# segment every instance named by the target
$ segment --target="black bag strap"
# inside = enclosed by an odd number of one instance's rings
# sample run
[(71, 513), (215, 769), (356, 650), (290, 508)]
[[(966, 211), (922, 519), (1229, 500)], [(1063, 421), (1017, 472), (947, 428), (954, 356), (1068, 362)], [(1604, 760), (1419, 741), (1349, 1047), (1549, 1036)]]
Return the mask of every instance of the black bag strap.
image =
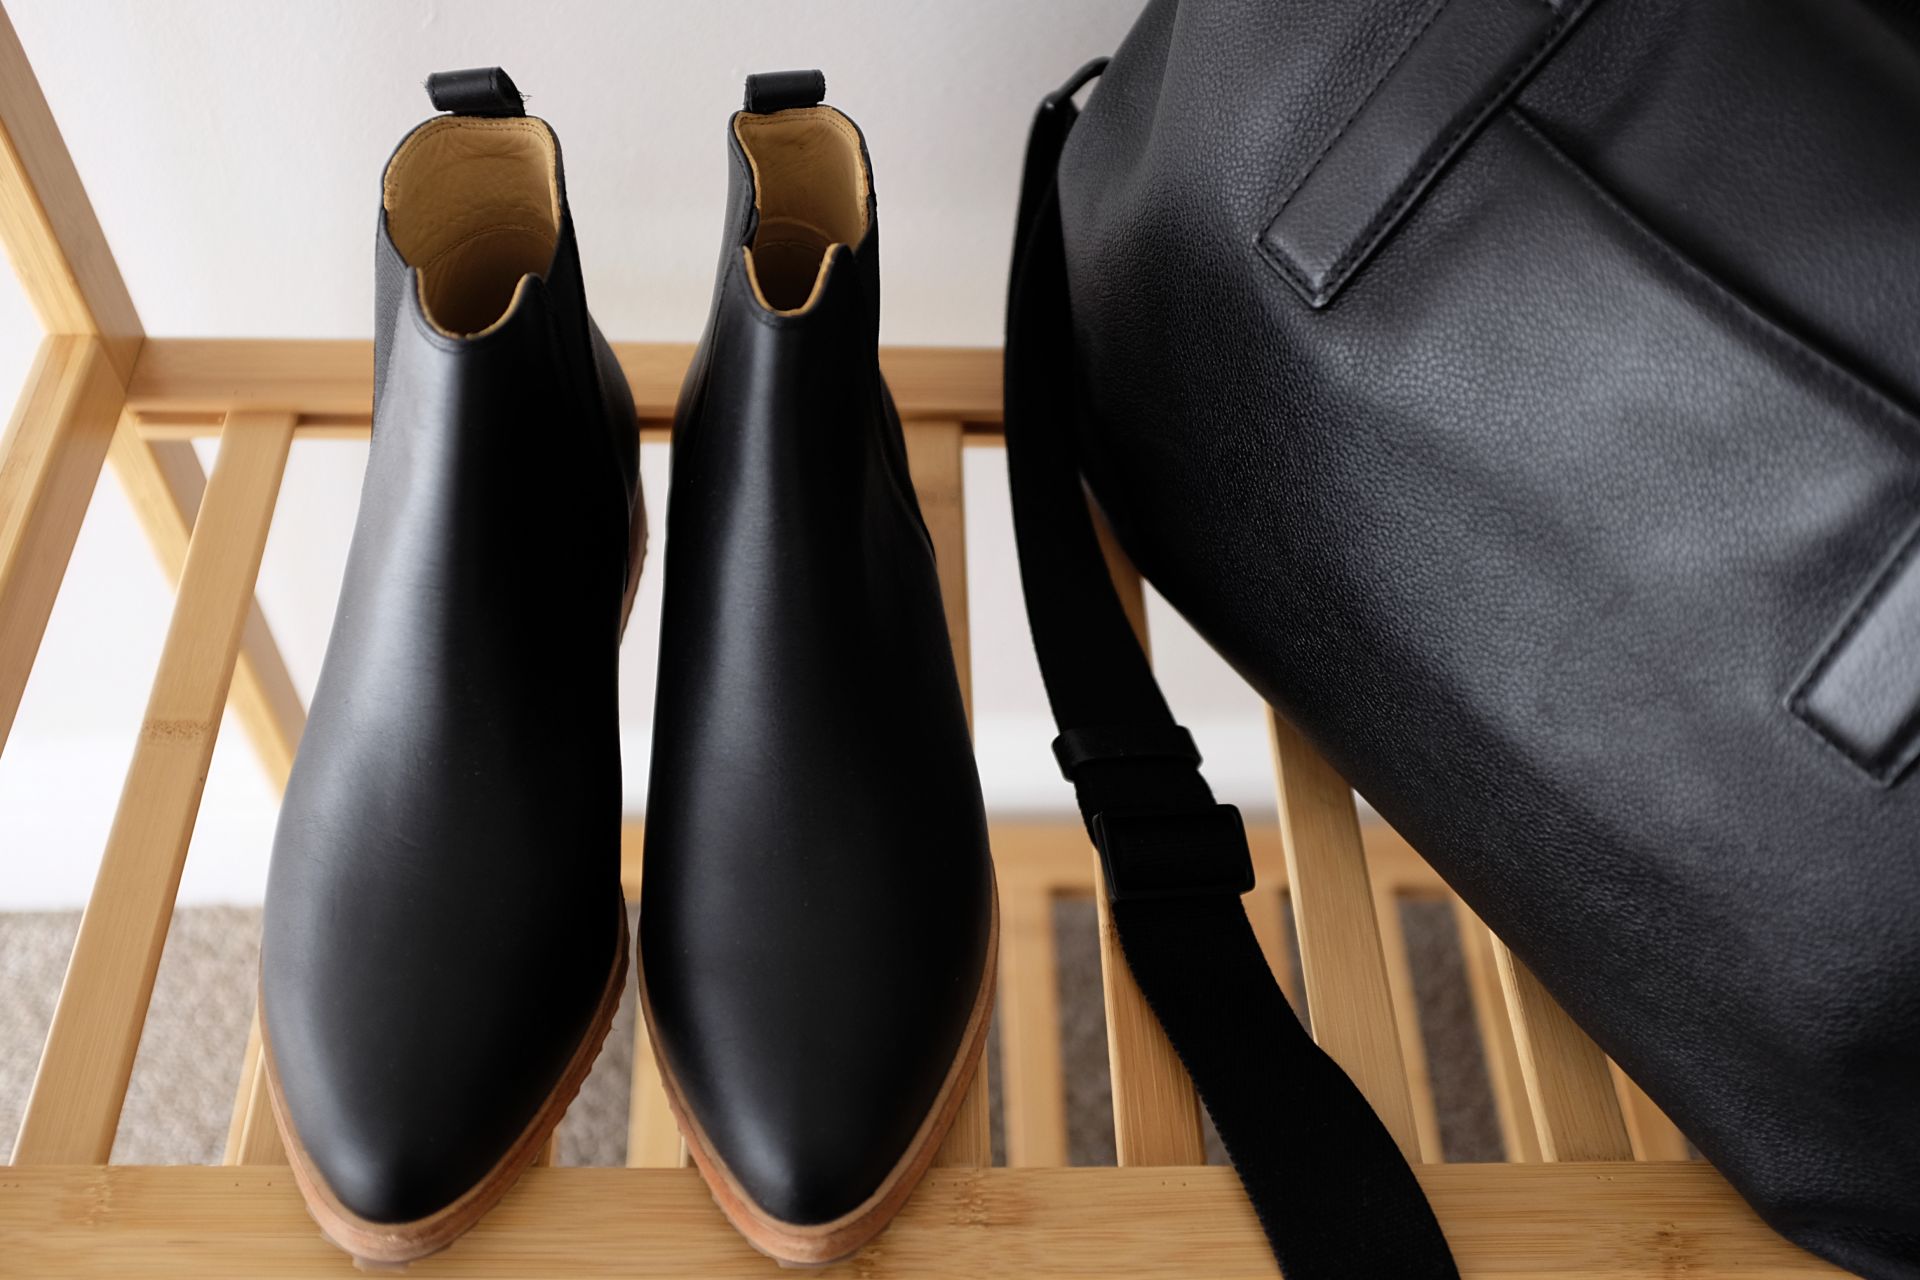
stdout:
[(1079, 398), (1056, 176), (1057, 161), (1077, 114), (1071, 97), (1104, 67), (1104, 59), (1087, 66), (1039, 107), (1027, 154), (1010, 291), (1005, 371), (1005, 430), (1020, 567), (1030, 627), (1060, 738), (1055, 748), (1105, 866), (1114, 927), (1130, 970), (1189, 1073), (1223, 1140), (1287, 1280), (1393, 1276), (1398, 1280), (1458, 1280), (1449, 1249), (1418, 1182), (1388, 1132), (1350, 1079), (1305, 1033), (1271, 975), (1239, 898), (1253, 886), (1251, 861), (1237, 810), (1214, 801), (1190, 738), (1176, 723), (1121, 608), (1097, 541), (1072, 444)]

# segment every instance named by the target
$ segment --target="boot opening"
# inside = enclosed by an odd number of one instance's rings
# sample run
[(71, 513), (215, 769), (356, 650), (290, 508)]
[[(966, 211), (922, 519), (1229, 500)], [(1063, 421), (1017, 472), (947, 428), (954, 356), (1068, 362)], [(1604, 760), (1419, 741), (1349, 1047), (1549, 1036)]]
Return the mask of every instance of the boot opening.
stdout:
[(856, 130), (847, 118), (831, 107), (809, 107), (764, 114), (741, 113), (734, 129), (753, 170), (758, 224), (753, 243), (745, 249), (748, 277), (761, 304), (778, 313), (792, 314), (806, 310), (816, 297), (833, 245), (857, 246), (867, 233), (870, 182)]
[(419, 271), (421, 307), (436, 328), (452, 336), (469, 336), (486, 331), (506, 316), (524, 276), (546, 274), (557, 242), (561, 218), (556, 144), (547, 126), (539, 120), (445, 116), (423, 123), (403, 144), (387, 168), (383, 198), (389, 235), (403, 259)]

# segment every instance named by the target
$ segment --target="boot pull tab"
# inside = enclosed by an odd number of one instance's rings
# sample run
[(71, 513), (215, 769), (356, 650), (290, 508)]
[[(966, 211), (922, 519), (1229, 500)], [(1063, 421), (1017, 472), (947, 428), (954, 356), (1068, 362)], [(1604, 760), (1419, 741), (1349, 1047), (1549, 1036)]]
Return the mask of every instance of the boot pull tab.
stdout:
[(433, 106), (438, 110), (455, 114), (494, 117), (525, 115), (523, 97), (505, 71), (497, 66), (436, 72), (428, 76), (425, 86)]
[(826, 86), (823, 72), (817, 69), (748, 74), (745, 81), (744, 110), (754, 114), (766, 114), (788, 109), (817, 106), (825, 97)]

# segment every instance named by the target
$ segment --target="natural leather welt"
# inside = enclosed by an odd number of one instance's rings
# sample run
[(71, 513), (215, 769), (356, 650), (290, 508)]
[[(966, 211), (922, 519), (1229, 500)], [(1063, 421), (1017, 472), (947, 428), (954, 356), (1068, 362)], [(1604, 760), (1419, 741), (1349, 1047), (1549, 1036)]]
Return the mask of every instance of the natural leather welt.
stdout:
[(406, 263), (419, 271), (422, 306), (430, 320), (444, 332), (461, 336), (486, 330), (504, 315), (523, 276), (545, 274), (551, 261), (560, 225), (555, 142), (549, 128), (539, 120), (446, 116), (427, 121), (404, 142), (389, 163), (382, 195), (390, 236)]
[(867, 231), (870, 181), (857, 133), (844, 115), (827, 106), (760, 114), (740, 113), (733, 128), (753, 171), (758, 224), (746, 261), (758, 300), (775, 311), (802, 311), (814, 301), (830, 248), (835, 245), (858, 246)]

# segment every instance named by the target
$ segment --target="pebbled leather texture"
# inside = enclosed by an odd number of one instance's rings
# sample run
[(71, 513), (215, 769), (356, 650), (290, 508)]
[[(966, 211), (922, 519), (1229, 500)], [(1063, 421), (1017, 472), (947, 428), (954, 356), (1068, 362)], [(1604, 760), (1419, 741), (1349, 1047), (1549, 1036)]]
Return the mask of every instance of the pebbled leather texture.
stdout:
[(825, 1224), (861, 1206), (901, 1162), (954, 1063), (986, 970), (993, 890), (983, 807), (932, 554), (907, 470), (902, 431), (878, 368), (879, 248), (869, 181), (865, 238), (837, 248), (808, 306), (784, 315), (761, 305), (743, 262), (757, 225), (754, 172), (731, 126), (729, 195), (713, 309), (682, 393), (675, 423), (659, 673), (639, 937), (642, 982), (662, 1059), (706, 1139), (756, 1206), (783, 1224)]
[[(1920, 791), (1912, 773), (1875, 780), (1794, 714), (1792, 695), (1920, 523), (1920, 45), (1911, 5), (1860, 0), (1600, 0), (1507, 106), (1489, 116), (1329, 306), (1316, 310), (1275, 273), (1258, 243), (1283, 195), (1364, 101), (1435, 0), (1206, 5), (1156, 0), (1097, 86), (1060, 166), (1088, 478), (1130, 555), (1153, 582), (1417, 846), (1776, 1228), (1837, 1263), (1881, 1280), (1920, 1277)], [(1914, 689), (1920, 647), (1901, 578), (1865, 655), (1887, 696)]]
[(631, 520), (641, 520), (635, 409), (616, 360), (589, 318), (555, 153), (561, 214), (557, 245), (545, 274), (526, 276), (501, 321), (476, 337), (438, 332), (383, 217), (377, 239), (376, 393), (371, 453), (332, 636), (279, 820), (268, 886), (262, 947), (262, 1010), (279, 1082), (300, 1142), (332, 1192), (352, 1213), (378, 1223), (413, 1222), (444, 1207), (483, 1179), (534, 1118), (583, 1040), (613, 969), (624, 919), (619, 880), (620, 771), (615, 684)]

